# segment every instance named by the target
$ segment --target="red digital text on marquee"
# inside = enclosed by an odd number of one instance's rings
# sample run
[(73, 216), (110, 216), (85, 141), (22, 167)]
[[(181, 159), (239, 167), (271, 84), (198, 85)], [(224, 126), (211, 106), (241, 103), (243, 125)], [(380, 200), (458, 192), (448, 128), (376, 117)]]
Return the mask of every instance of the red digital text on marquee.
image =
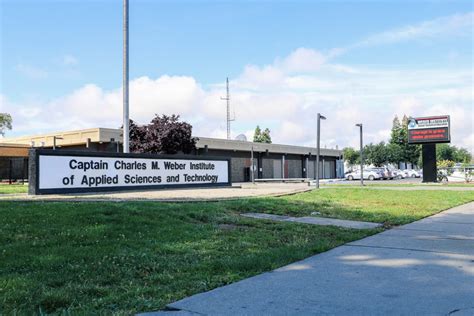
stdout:
[(428, 129), (424, 130), (411, 130), (410, 133), (410, 138), (414, 140), (418, 140), (433, 139), (447, 138), (447, 130), (445, 129)]

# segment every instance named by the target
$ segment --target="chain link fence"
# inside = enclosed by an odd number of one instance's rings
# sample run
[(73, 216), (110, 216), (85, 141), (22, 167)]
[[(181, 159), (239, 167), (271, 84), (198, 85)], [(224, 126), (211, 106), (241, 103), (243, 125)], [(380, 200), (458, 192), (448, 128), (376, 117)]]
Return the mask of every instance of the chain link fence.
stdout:
[(463, 182), (474, 183), (474, 166), (472, 165), (467, 167), (456, 167), (442, 168), (438, 168), (438, 182)]

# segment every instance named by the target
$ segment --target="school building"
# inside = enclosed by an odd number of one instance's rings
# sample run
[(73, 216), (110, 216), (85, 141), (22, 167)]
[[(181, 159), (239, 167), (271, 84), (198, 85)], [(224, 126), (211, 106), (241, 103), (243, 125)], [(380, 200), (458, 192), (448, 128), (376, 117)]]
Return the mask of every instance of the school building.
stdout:
[[(276, 179), (314, 179), (316, 175), (316, 148), (310, 147), (276, 144), (257, 143), (239, 140), (231, 140), (202, 137), (198, 137), (197, 148), (191, 155), (222, 157), (231, 157), (231, 179), (233, 183), (251, 181), (251, 171), (255, 180)], [(69, 150), (117, 152), (121, 150), (122, 134), (121, 129), (99, 128), (87, 129), (43, 134), (39, 135), (0, 139), (0, 180), (7, 181), (27, 179), (28, 149), (32, 147), (54, 148), (56, 150)], [(319, 167), (321, 179), (342, 178), (344, 174), (342, 156), (342, 151), (337, 149), (320, 148), (320, 163)], [(252, 168), (252, 158), (255, 166)]]

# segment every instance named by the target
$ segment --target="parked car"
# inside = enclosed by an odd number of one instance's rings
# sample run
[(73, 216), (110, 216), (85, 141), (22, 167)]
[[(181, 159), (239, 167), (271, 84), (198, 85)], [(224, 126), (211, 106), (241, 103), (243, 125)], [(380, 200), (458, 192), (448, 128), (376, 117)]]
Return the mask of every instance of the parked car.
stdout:
[(392, 172), (393, 178), (397, 179), (401, 179), (405, 178), (405, 175), (403, 171), (399, 169), (395, 169), (391, 170)]
[(421, 177), (421, 172), (418, 171), (413, 169), (405, 169), (407, 170), (403, 170), (403, 171), (405, 178), (417, 178)]
[(382, 178), (385, 179), (393, 179), (393, 176), (391, 170), (386, 167), (382, 167), (378, 168), (372, 168), (378, 170), (382, 174)]
[[(383, 178), (383, 176), (378, 170), (374, 169), (364, 169), (363, 174), (363, 178), (369, 180), (374, 180)], [(356, 180), (361, 178), (361, 175), (360, 170), (356, 170), (358, 171), (351, 172), (346, 174), (346, 179), (352, 181), (352, 180)]]

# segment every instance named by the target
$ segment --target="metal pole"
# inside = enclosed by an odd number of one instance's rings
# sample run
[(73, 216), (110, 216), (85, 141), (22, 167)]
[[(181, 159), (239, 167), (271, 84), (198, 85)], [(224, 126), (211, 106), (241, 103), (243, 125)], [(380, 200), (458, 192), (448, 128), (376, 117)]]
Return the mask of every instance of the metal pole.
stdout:
[(361, 186), (364, 186), (363, 169), (364, 164), (363, 149), (363, 125), (361, 124), (359, 125), (360, 129), (360, 151), (361, 169)]
[(254, 151), (253, 153), (254, 149), (252, 145), (251, 150), (251, 180), (253, 184), (255, 183), (254, 174)]
[(317, 146), (316, 165), (316, 188), (319, 189), (319, 178), (320, 176), (319, 171), (319, 167), (320, 149), (320, 122), (321, 116), (319, 112), (317, 115)]
[(129, 10), (129, 0), (124, 0), (123, 3), (123, 153), (129, 153), (129, 52), (128, 48), (129, 36), (129, 22), (128, 18)]
[(229, 81), (227, 76), (226, 81), (226, 104), (227, 126), (227, 139), (230, 140), (230, 119), (231, 121), (230, 114), (230, 102), (229, 85)]

